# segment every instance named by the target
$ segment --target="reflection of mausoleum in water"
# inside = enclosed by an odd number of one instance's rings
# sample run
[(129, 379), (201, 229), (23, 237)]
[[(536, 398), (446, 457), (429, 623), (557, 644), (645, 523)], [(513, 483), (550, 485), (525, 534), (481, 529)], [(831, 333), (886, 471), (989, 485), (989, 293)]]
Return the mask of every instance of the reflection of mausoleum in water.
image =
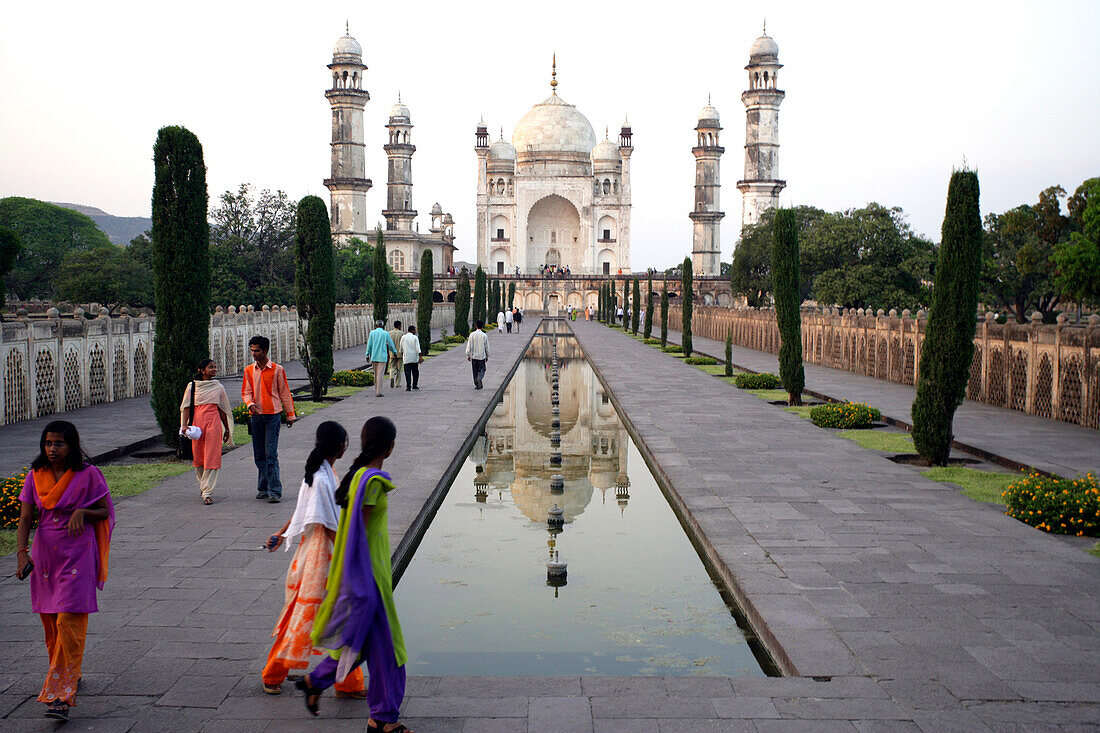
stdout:
[[(487, 424), (485, 434), (471, 454), (470, 460), (483, 469), (474, 480), (478, 492), (509, 488), (515, 504), (529, 520), (545, 525), (549, 510), (556, 504), (563, 508), (566, 523), (582, 514), (598, 489), (606, 502), (608, 489), (625, 509), (629, 483), (627, 475), (627, 442), (629, 438), (601, 384), (590, 369), (585, 368), (583, 355), (573, 339), (558, 339), (561, 447), (562, 466), (550, 466), (552, 420), (550, 339), (537, 337)], [(559, 473), (565, 477), (564, 494), (551, 494), (550, 477)]]

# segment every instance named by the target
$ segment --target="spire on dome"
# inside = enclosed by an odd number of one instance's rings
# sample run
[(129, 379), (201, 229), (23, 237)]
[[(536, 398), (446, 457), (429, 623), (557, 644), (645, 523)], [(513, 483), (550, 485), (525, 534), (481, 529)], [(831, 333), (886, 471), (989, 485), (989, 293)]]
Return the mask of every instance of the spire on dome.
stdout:
[(350, 22), (347, 18), (346, 21), (346, 34), (350, 36)]
[(552, 77), (551, 84), (552, 94), (556, 96), (556, 87), (558, 83), (556, 79), (556, 50), (553, 54), (552, 65)]

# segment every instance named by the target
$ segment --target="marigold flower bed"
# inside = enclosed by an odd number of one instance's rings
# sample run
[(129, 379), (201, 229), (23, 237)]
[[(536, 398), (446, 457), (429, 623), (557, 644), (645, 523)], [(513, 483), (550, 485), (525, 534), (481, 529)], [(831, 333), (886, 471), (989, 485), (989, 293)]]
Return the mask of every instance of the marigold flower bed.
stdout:
[(1008, 487), (1002, 496), (1007, 509), (1007, 515), (1047, 532), (1080, 536), (1096, 536), (1100, 530), (1100, 487), (1095, 474), (1091, 473), (1075, 479), (1067, 479), (1056, 476), (1047, 477), (1034, 473)]
[(810, 412), (811, 421), (818, 427), (847, 429), (866, 428), (870, 427), (873, 423), (882, 419), (881, 413), (878, 409), (862, 403), (847, 403), (833, 403), (816, 406)]

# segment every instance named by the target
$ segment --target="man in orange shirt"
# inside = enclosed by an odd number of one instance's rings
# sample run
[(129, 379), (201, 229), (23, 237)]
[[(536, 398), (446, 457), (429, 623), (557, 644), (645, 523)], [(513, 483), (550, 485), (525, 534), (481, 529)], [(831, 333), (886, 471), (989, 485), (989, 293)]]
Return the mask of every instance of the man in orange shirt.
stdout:
[(242, 399), (249, 409), (254, 460), (258, 471), (257, 500), (267, 499), (270, 504), (281, 502), (282, 487), (280, 479), (278, 457), (278, 443), (281, 415), (285, 410), (288, 427), (292, 425), (297, 419), (285, 371), (282, 367), (268, 359), (270, 340), (263, 336), (255, 336), (248, 342), (254, 363), (246, 367), (242, 384)]

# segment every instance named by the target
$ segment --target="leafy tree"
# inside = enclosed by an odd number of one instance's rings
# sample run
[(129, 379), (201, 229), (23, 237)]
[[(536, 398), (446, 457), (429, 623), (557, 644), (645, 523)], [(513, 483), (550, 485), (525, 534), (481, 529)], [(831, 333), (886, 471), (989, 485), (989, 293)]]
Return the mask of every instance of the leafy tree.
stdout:
[(261, 306), (265, 304), (279, 305), (293, 302), (295, 295), (295, 249), (297, 206), (284, 192), (264, 190), (254, 194), (249, 183), (241, 183), (236, 192), (227, 191), (220, 195), (218, 204), (211, 213), (211, 306), (231, 304)]
[(105, 304), (112, 313), (123, 304), (138, 307), (154, 306), (154, 291), (148, 268), (131, 256), (125, 248), (111, 245), (88, 250), (73, 250), (66, 256), (56, 274), (54, 282), (55, 292), (63, 299), (74, 303), (95, 302)]
[[(728, 270), (732, 293), (745, 297), (749, 307), (757, 308), (769, 306), (772, 290), (771, 269), (774, 220), (776, 209), (765, 210), (759, 221), (744, 228)], [(805, 231), (824, 216), (824, 211), (813, 207), (800, 206), (792, 209), (795, 213), (800, 231)], [(809, 295), (815, 272), (801, 282), (804, 300)]]
[(508, 282), (508, 286), (507, 305), (509, 311), (514, 307), (514, 301), (516, 289), (515, 281)]
[(724, 376), (729, 377), (733, 377), (732, 354), (732, 327), (727, 332), (727, 337), (725, 345), (725, 353)]
[(617, 317), (618, 303), (616, 293), (616, 287), (615, 280), (613, 277), (610, 281), (609, 290), (609, 318), (612, 323), (617, 323)]
[(6, 300), (5, 287), (5, 281), (12, 269), (16, 259), (22, 247), (22, 239), (15, 231), (5, 228), (0, 228), (0, 319), (2, 319), (2, 310)]
[(653, 320), (654, 297), (652, 275), (652, 270), (647, 274), (647, 286), (646, 313), (643, 336), (647, 339), (651, 338), (652, 332)]
[(296, 221), (295, 294), (300, 331), (304, 320), (309, 323), (304, 333), (301, 361), (306, 368), (313, 400), (318, 401), (324, 396), (333, 371), (333, 343), (335, 328), (336, 288), (335, 256), (328, 213), (323, 199), (313, 195), (302, 198), (298, 205)]
[(434, 279), (433, 270), (433, 257), (430, 249), (424, 249), (422, 253), (417, 303), (417, 333), (422, 353), (427, 354), (431, 343), (431, 325), (433, 306)]
[(638, 277), (633, 277), (633, 286), (632, 301), (633, 303), (631, 329), (633, 334), (637, 335), (639, 327), (640, 314), (639, 310), (640, 300), (640, 285)]
[(473, 316), (474, 326), (479, 321), (484, 322), (486, 318), (487, 294), (487, 286), (486, 275), (481, 265), (478, 265), (475, 272), (475, 278), (473, 300)]
[(455, 334), (465, 337), (470, 335), (470, 316), (471, 292), (468, 272), (464, 266), (459, 275), (455, 301)]
[(492, 281), (492, 289), (491, 304), (492, 306), (490, 310), (491, 315), (495, 317), (495, 315), (503, 310), (501, 307), (501, 284), (498, 278), (494, 278)]
[(668, 311), (669, 305), (667, 280), (665, 280), (663, 286), (661, 294), (660, 307), (661, 344), (662, 348), (667, 347), (668, 325)]
[(1070, 241), (1057, 244), (1052, 259), (1056, 266), (1055, 283), (1062, 297), (1068, 300), (1078, 301), (1078, 320), (1080, 320), (1085, 302), (1096, 303), (1100, 298), (1100, 178), (1093, 178), (1083, 183), (1073, 198), (1084, 202), (1083, 208), (1079, 206), (1071, 206), (1071, 219), (1076, 226), (1078, 221), (1080, 230), (1070, 233)]
[(156, 329), (153, 354), (152, 407), (162, 432), (170, 445), (178, 444), (179, 406), (182, 392), (199, 360), (208, 356), (210, 270), (206, 172), (201, 144), (195, 135), (184, 127), (170, 126), (159, 130), (153, 153), (155, 175), (152, 199), (152, 232), (157, 319), (163, 327)]
[(685, 257), (682, 267), (682, 320), (681, 343), (685, 357), (690, 357), (693, 349), (692, 334), (693, 299), (693, 279), (692, 262), (690, 257)]
[(372, 274), (372, 291), (373, 317), (375, 321), (381, 321), (385, 322), (388, 318), (388, 311), (391, 271), (386, 260), (385, 240), (380, 226), (376, 233), (376, 242), (373, 253)]
[(780, 378), (784, 388), (788, 393), (788, 404), (794, 406), (802, 405), (801, 393), (804, 388), (804, 372), (802, 354), (800, 307), (802, 300), (799, 285), (799, 248), (797, 220), (792, 210), (782, 209), (775, 214), (772, 260), (776, 317), (781, 339), (779, 358)]
[(18, 197), (0, 198), (0, 227), (13, 231), (23, 242), (13, 264), (5, 274), (5, 289), (18, 299), (49, 298), (55, 294), (54, 281), (67, 255), (74, 251), (85, 251), (112, 246), (111, 242), (90, 217), (72, 210), (34, 199)]
[(979, 187), (977, 175), (971, 171), (955, 171), (951, 178), (937, 264), (932, 303), (919, 368), (920, 377), (915, 401), (912, 406), (914, 444), (921, 456), (933, 465), (947, 465), (952, 439), (953, 414), (964, 397), (974, 348), (973, 341), (978, 295), (978, 282), (982, 267), (982, 224), (979, 209)]
[(606, 283), (600, 283), (598, 291), (597, 320), (599, 322), (604, 322), (605, 319), (604, 315), (606, 290)]
[[(373, 302), (375, 257), (375, 247), (361, 239), (353, 237), (336, 249), (337, 286), (337, 303), (362, 303)], [(388, 284), (388, 295), (387, 299), (389, 303), (408, 303), (414, 300), (409, 281), (395, 276), (391, 266), (386, 261), (383, 276)]]

